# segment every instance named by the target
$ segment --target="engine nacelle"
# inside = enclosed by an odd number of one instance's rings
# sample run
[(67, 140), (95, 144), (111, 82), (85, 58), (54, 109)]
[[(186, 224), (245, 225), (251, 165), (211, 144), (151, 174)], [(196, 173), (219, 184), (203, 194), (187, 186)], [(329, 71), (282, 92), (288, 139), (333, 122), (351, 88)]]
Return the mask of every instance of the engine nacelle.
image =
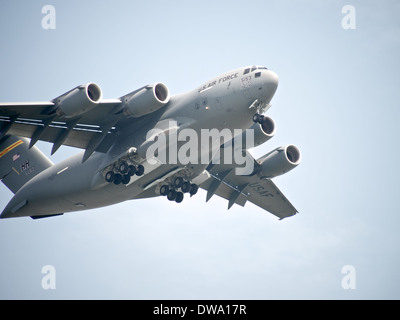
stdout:
[(158, 110), (169, 102), (170, 98), (169, 91), (165, 85), (161, 83), (155, 83), (155, 84), (147, 86), (137, 91), (132, 94), (129, 94), (123, 97), (122, 100), (124, 104), (124, 114), (128, 116), (139, 117), (146, 115)]
[(89, 83), (87, 84), (78, 86), (53, 100), (57, 108), (57, 113), (61, 116), (68, 118), (72, 118), (83, 114), (96, 107), (101, 100), (102, 96), (102, 92), (99, 86), (94, 83)]
[(269, 117), (268, 116), (264, 116), (262, 122), (253, 124), (251, 128), (255, 129), (254, 130), (254, 146), (256, 147), (264, 143), (273, 137), (275, 133), (275, 124), (273, 120)]
[(283, 174), (293, 169), (299, 164), (301, 159), (301, 155), (299, 150), (296, 146), (292, 145), (277, 148), (269, 153), (256, 160), (260, 165), (260, 173), (263, 178), (272, 178)]

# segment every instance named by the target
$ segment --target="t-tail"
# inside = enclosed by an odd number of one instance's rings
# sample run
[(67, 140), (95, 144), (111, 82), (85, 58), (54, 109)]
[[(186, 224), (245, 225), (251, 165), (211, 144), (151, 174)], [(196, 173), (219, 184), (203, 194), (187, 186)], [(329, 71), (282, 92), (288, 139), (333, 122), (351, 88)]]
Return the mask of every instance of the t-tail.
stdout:
[(15, 136), (5, 136), (0, 141), (0, 176), (1, 180), (14, 194), (27, 182), (39, 173), (52, 166), (54, 164), (36, 147), (29, 148), (29, 139)]

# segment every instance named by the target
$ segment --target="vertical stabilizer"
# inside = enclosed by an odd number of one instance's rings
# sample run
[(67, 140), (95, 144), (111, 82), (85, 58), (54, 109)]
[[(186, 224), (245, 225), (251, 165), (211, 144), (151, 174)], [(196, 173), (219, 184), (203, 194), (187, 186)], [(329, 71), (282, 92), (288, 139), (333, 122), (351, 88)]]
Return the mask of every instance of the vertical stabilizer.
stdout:
[(6, 136), (0, 140), (0, 178), (5, 185), (15, 194), (25, 183), (44, 170), (52, 166), (53, 164), (38, 148), (34, 146), (29, 150), (29, 139), (15, 136)]

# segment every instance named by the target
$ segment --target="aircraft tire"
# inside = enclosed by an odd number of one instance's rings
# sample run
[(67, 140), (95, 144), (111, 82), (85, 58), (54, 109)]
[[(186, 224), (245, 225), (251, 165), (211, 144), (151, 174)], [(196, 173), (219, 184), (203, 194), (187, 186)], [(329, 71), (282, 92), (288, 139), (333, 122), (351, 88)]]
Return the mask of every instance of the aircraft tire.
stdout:
[(116, 185), (117, 185), (121, 184), (122, 180), (122, 175), (120, 174), (115, 174), (114, 183)]
[(128, 173), (129, 169), (129, 166), (128, 165), (125, 161), (123, 162), (119, 165), (118, 170), (121, 174), (125, 174)]
[(184, 195), (182, 192), (176, 192), (175, 202), (177, 203), (181, 203), (183, 201)]
[(191, 196), (195, 195), (197, 192), (199, 187), (197, 187), (199, 186), (195, 184), (191, 184), (190, 193)]
[(135, 166), (131, 165), (129, 167), (128, 174), (131, 176), (135, 175), (136, 171), (136, 170)]
[(112, 171), (108, 171), (105, 176), (106, 181), (109, 182), (113, 182), (115, 178), (115, 173)]
[(121, 179), (122, 184), (126, 185), (127, 184), (130, 182), (131, 178), (129, 174), (124, 175), (122, 177), (122, 181)]
[(264, 115), (261, 115), (257, 113), (255, 115), (254, 113), (252, 120), (253, 118), (253, 122), (258, 123), (262, 124), (260, 123), (262, 123), (264, 119)]
[(184, 182), (183, 178), (181, 177), (176, 177), (174, 180), (174, 186), (175, 188), (179, 188), (182, 187), (182, 186)]
[(144, 167), (142, 165), (138, 165), (136, 171), (136, 175), (138, 176), (142, 176), (144, 172)]
[(176, 195), (177, 193), (174, 189), (170, 189), (167, 194), (167, 196), (168, 200), (173, 201), (176, 199)]
[(181, 187), (181, 191), (184, 193), (188, 193), (190, 190), (191, 186), (190, 182), (186, 182), (188, 181), (184, 182), (183, 183)]
[(162, 196), (166, 196), (168, 194), (169, 188), (167, 185), (162, 185), (160, 188), (160, 193)]
[(257, 113), (256, 112), (253, 116), (253, 119), (252, 117), (253, 122), (258, 123), (259, 121), (259, 117), (261, 116)]

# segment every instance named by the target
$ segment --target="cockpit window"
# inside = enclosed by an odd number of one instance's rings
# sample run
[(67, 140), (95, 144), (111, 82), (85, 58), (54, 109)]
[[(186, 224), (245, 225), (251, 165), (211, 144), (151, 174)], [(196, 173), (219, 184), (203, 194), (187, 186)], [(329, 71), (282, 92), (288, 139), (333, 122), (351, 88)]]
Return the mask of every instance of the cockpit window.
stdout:
[[(267, 70), (269, 69), (263, 66), (258, 66), (260, 67), (254, 66), (250, 67), (252, 68), (247, 68), (245, 69), (243, 74), (245, 75), (256, 70)], [(256, 74), (256, 77), (259, 77), (260, 75), (257, 76)]]
[(257, 78), (261, 76), (261, 72), (257, 72), (256, 74), (255, 72), (255, 78)]

